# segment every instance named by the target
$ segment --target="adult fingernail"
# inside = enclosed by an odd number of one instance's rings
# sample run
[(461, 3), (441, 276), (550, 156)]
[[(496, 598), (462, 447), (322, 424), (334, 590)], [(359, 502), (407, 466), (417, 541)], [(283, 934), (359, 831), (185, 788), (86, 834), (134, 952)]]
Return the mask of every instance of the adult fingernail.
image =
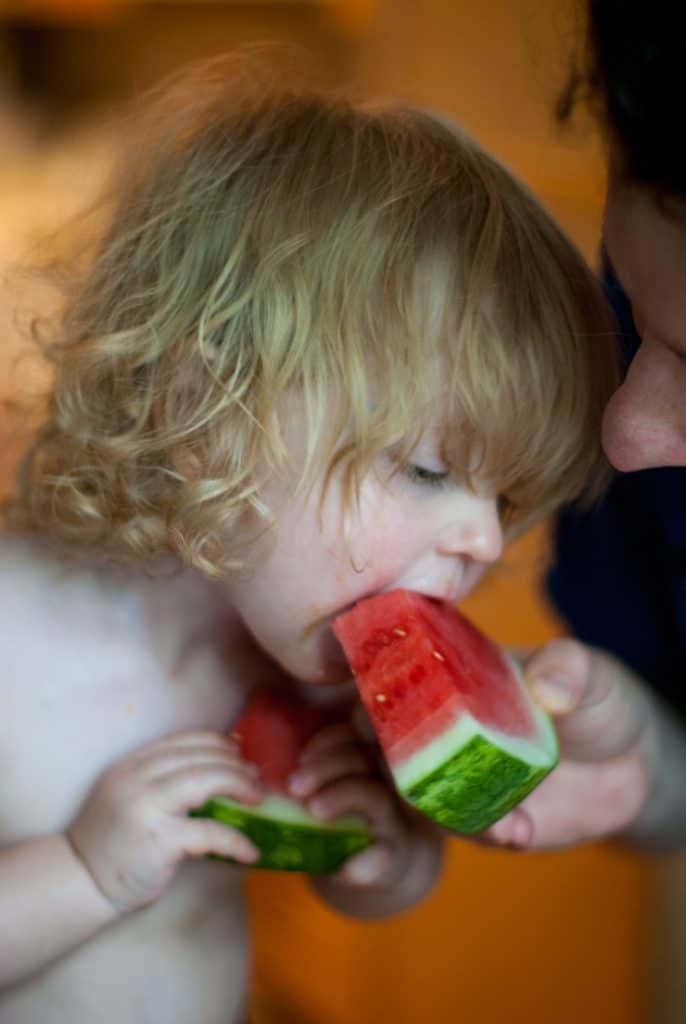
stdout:
[(574, 704), (574, 694), (568, 681), (564, 677), (553, 675), (537, 678), (530, 682), (530, 688), (536, 700), (548, 711), (554, 713), (562, 713), (570, 710)]

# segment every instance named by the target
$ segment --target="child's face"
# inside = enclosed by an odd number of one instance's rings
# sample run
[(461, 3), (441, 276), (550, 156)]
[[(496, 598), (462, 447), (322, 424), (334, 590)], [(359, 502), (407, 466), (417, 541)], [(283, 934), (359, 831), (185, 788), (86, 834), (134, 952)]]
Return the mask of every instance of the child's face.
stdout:
[(476, 496), (447, 474), (436, 439), (428, 434), (414, 451), (411, 464), (400, 468), (392, 478), (393, 458), (383, 455), (361, 484), (359, 509), (350, 511), (346, 533), (341, 473), (332, 478), (320, 509), (321, 485), (308, 496), (287, 504), (288, 487), (275, 483), (270, 486), (265, 498), (278, 515), (277, 526), (265, 537), (263, 556), (252, 577), (229, 585), (229, 595), (237, 612), (264, 651), (295, 678), (314, 683), (338, 683), (350, 677), (343, 654), (331, 630), (332, 619), (359, 600), (385, 590), (403, 587), (456, 603), (472, 589), (488, 565), (502, 554), (502, 534), (495, 497)]

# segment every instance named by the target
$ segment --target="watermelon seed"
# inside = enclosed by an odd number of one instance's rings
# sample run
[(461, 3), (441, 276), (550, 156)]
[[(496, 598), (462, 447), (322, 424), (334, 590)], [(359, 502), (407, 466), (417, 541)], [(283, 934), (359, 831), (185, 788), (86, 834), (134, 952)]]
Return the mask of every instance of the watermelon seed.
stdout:
[(432, 656), (438, 660), (442, 662), (445, 662), (445, 657), (442, 653), (437, 650), (433, 650), (432, 652)]
[(385, 694), (381, 693), (377, 693), (375, 696), (375, 700), (380, 703), (383, 703), (387, 701), (387, 697)]
[(395, 636), (400, 637), (407, 637), (407, 631), (399, 627), (395, 627), (392, 632)]

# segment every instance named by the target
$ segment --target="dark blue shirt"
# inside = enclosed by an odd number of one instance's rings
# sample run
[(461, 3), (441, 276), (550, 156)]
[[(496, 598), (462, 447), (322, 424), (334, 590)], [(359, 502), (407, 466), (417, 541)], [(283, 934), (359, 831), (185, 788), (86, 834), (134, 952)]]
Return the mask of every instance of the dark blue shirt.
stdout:
[[(549, 596), (573, 632), (583, 642), (612, 651), (647, 680), (674, 705), (686, 714), (686, 468), (663, 468), (616, 475), (603, 502), (588, 512), (568, 508), (559, 516), (555, 530), (555, 562), (547, 580)], [(628, 301), (610, 270), (605, 273), (605, 288), (616, 314), (622, 359), (627, 366), (639, 344)]]

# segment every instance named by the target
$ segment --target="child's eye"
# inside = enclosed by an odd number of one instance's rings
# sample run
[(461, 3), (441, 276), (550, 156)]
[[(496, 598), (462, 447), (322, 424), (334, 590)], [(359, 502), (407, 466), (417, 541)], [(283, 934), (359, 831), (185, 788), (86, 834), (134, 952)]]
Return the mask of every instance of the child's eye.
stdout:
[(454, 479), (448, 470), (441, 471), (433, 470), (414, 464), (407, 464), (404, 469), (405, 474), (412, 482), (426, 486), (438, 488), (444, 487), (450, 485)]

